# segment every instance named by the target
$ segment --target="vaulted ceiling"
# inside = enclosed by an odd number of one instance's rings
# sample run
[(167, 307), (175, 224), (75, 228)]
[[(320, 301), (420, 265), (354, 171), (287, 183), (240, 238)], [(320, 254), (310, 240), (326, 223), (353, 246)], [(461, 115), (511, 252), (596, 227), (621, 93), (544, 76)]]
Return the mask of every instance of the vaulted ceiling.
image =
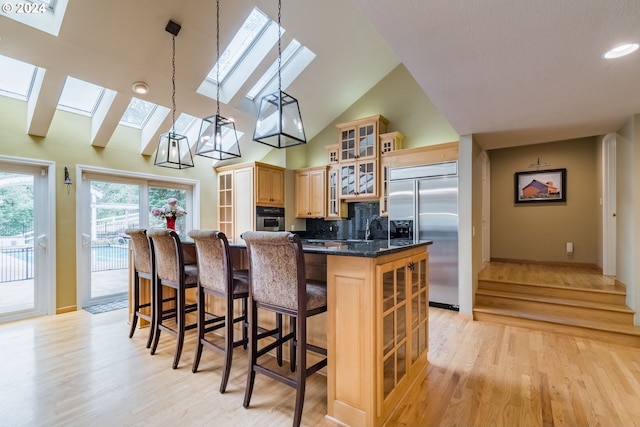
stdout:
[[(294, 37), (317, 55), (285, 91), (299, 99), (308, 140), (315, 135), (402, 62), (459, 135), (472, 134), (486, 149), (595, 135), (616, 131), (631, 115), (640, 113), (640, 52), (617, 60), (603, 60), (602, 53), (618, 44), (640, 41), (640, 3), (636, 0), (540, 0), (536, 1), (398, 0), (285, 0), (282, 5), (283, 47)], [(116, 97), (88, 143), (106, 146), (131, 98), (135, 96), (166, 107), (171, 107), (171, 36), (164, 29), (170, 18), (183, 26), (176, 40), (176, 110), (201, 118), (215, 113), (215, 100), (195, 92), (215, 62), (215, 0), (70, 0), (58, 37), (48, 34), (0, 15), (0, 54), (32, 64), (47, 70), (25, 131), (41, 136), (47, 133), (67, 75), (116, 91)], [(221, 107), (223, 116), (235, 118), (237, 128), (245, 133), (241, 141), (244, 152), (259, 158), (266, 148), (250, 140), (256, 115), (239, 107), (246, 93), (278, 55), (276, 45), (232, 99)], [(277, 1), (221, 1), (220, 45), (223, 49), (255, 6), (276, 20)], [(141, 132), (141, 153), (152, 154), (158, 135), (169, 130), (172, 121), (169, 114), (150, 135)], [(136, 81), (147, 81), (151, 92), (143, 96), (132, 93), (131, 84)]]

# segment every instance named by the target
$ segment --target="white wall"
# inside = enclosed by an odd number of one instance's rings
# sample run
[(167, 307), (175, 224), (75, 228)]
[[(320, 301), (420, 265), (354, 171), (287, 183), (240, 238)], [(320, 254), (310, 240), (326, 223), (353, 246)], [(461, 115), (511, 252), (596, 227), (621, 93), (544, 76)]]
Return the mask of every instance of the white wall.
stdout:
[(640, 164), (640, 114), (629, 119), (618, 132), (616, 147), (617, 189), (616, 193), (617, 203), (617, 210), (616, 214), (617, 222), (617, 245), (616, 278), (627, 286), (627, 305), (636, 312), (634, 323), (640, 326), (640, 277), (640, 266), (638, 260), (638, 250), (640, 239), (640, 227), (637, 222), (640, 215), (640, 195), (636, 192), (640, 187), (640, 169), (634, 166)]

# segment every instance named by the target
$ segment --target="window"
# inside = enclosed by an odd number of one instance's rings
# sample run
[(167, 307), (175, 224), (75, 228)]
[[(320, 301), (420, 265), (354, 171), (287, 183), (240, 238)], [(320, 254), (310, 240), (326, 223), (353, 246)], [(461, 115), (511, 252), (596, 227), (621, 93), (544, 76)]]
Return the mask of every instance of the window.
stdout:
[(69, 76), (67, 78), (58, 103), (58, 108), (68, 111), (89, 116), (93, 116), (97, 107), (105, 92), (104, 88), (91, 83), (80, 80)]
[(121, 124), (141, 129), (145, 126), (150, 117), (157, 107), (157, 105), (134, 97), (131, 100), (120, 121)]
[[(262, 35), (267, 27), (271, 20), (261, 11), (257, 8), (254, 8), (249, 16), (244, 22), (242, 26), (231, 41), (228, 47), (222, 52), (218, 61), (207, 75), (207, 79), (216, 84), (221, 84), (242, 58), (246, 56), (249, 50)], [(219, 68), (219, 80), (217, 79), (218, 75)]]
[(25, 101), (28, 100), (32, 89), (37, 68), (33, 65), (4, 56), (0, 55), (0, 95), (11, 97)]

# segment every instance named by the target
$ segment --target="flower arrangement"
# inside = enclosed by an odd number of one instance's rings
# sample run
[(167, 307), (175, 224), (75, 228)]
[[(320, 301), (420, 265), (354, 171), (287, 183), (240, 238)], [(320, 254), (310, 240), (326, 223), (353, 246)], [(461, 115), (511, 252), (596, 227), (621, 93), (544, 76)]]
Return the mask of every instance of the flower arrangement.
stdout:
[(160, 208), (152, 208), (151, 213), (154, 216), (164, 218), (175, 218), (180, 217), (186, 215), (186, 211), (181, 207), (177, 205), (177, 198), (168, 198), (167, 203)]

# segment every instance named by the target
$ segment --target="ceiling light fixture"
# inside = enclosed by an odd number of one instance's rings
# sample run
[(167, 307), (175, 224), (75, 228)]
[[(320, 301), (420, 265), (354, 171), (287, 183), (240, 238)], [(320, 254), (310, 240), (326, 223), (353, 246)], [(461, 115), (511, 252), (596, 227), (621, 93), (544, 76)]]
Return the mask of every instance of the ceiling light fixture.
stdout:
[(605, 59), (610, 59), (617, 58), (628, 55), (636, 51), (640, 46), (639, 44), (635, 43), (627, 44), (618, 46), (610, 50), (603, 55)]
[(539, 156), (536, 163), (529, 164), (528, 168), (536, 168), (536, 170), (539, 170), (541, 166), (542, 167), (546, 167), (551, 165), (547, 163), (542, 163), (541, 164), (540, 159)]
[(278, 92), (264, 96), (261, 101), (256, 126), (254, 133), (253, 140), (279, 149), (307, 143), (297, 100), (281, 90), (281, 66), (282, 62), (281, 41), (281, 0), (278, 0), (278, 67), (277, 71), (278, 83)]
[(217, 28), (216, 37), (216, 103), (217, 107), (215, 115), (204, 118), (201, 124), (200, 131), (196, 147), (195, 154), (200, 156), (207, 157), (217, 160), (224, 160), (241, 157), (240, 149), (237, 136), (235, 125), (233, 120), (225, 118), (220, 115), (220, 77), (219, 79), (220, 69), (219, 63), (220, 57), (220, 49), (219, 44), (220, 36), (219, 27), (220, 15), (219, 0), (216, 0), (216, 24)]
[(186, 136), (175, 133), (175, 114), (176, 110), (175, 95), (175, 38), (181, 29), (180, 25), (170, 20), (165, 29), (168, 32), (172, 34), (172, 126), (170, 132), (161, 135), (159, 139), (154, 165), (159, 166), (177, 169), (181, 169), (194, 167), (193, 161), (188, 140)]
[(132, 91), (138, 94), (147, 94), (149, 90), (149, 87), (145, 82), (139, 81), (132, 83)]

